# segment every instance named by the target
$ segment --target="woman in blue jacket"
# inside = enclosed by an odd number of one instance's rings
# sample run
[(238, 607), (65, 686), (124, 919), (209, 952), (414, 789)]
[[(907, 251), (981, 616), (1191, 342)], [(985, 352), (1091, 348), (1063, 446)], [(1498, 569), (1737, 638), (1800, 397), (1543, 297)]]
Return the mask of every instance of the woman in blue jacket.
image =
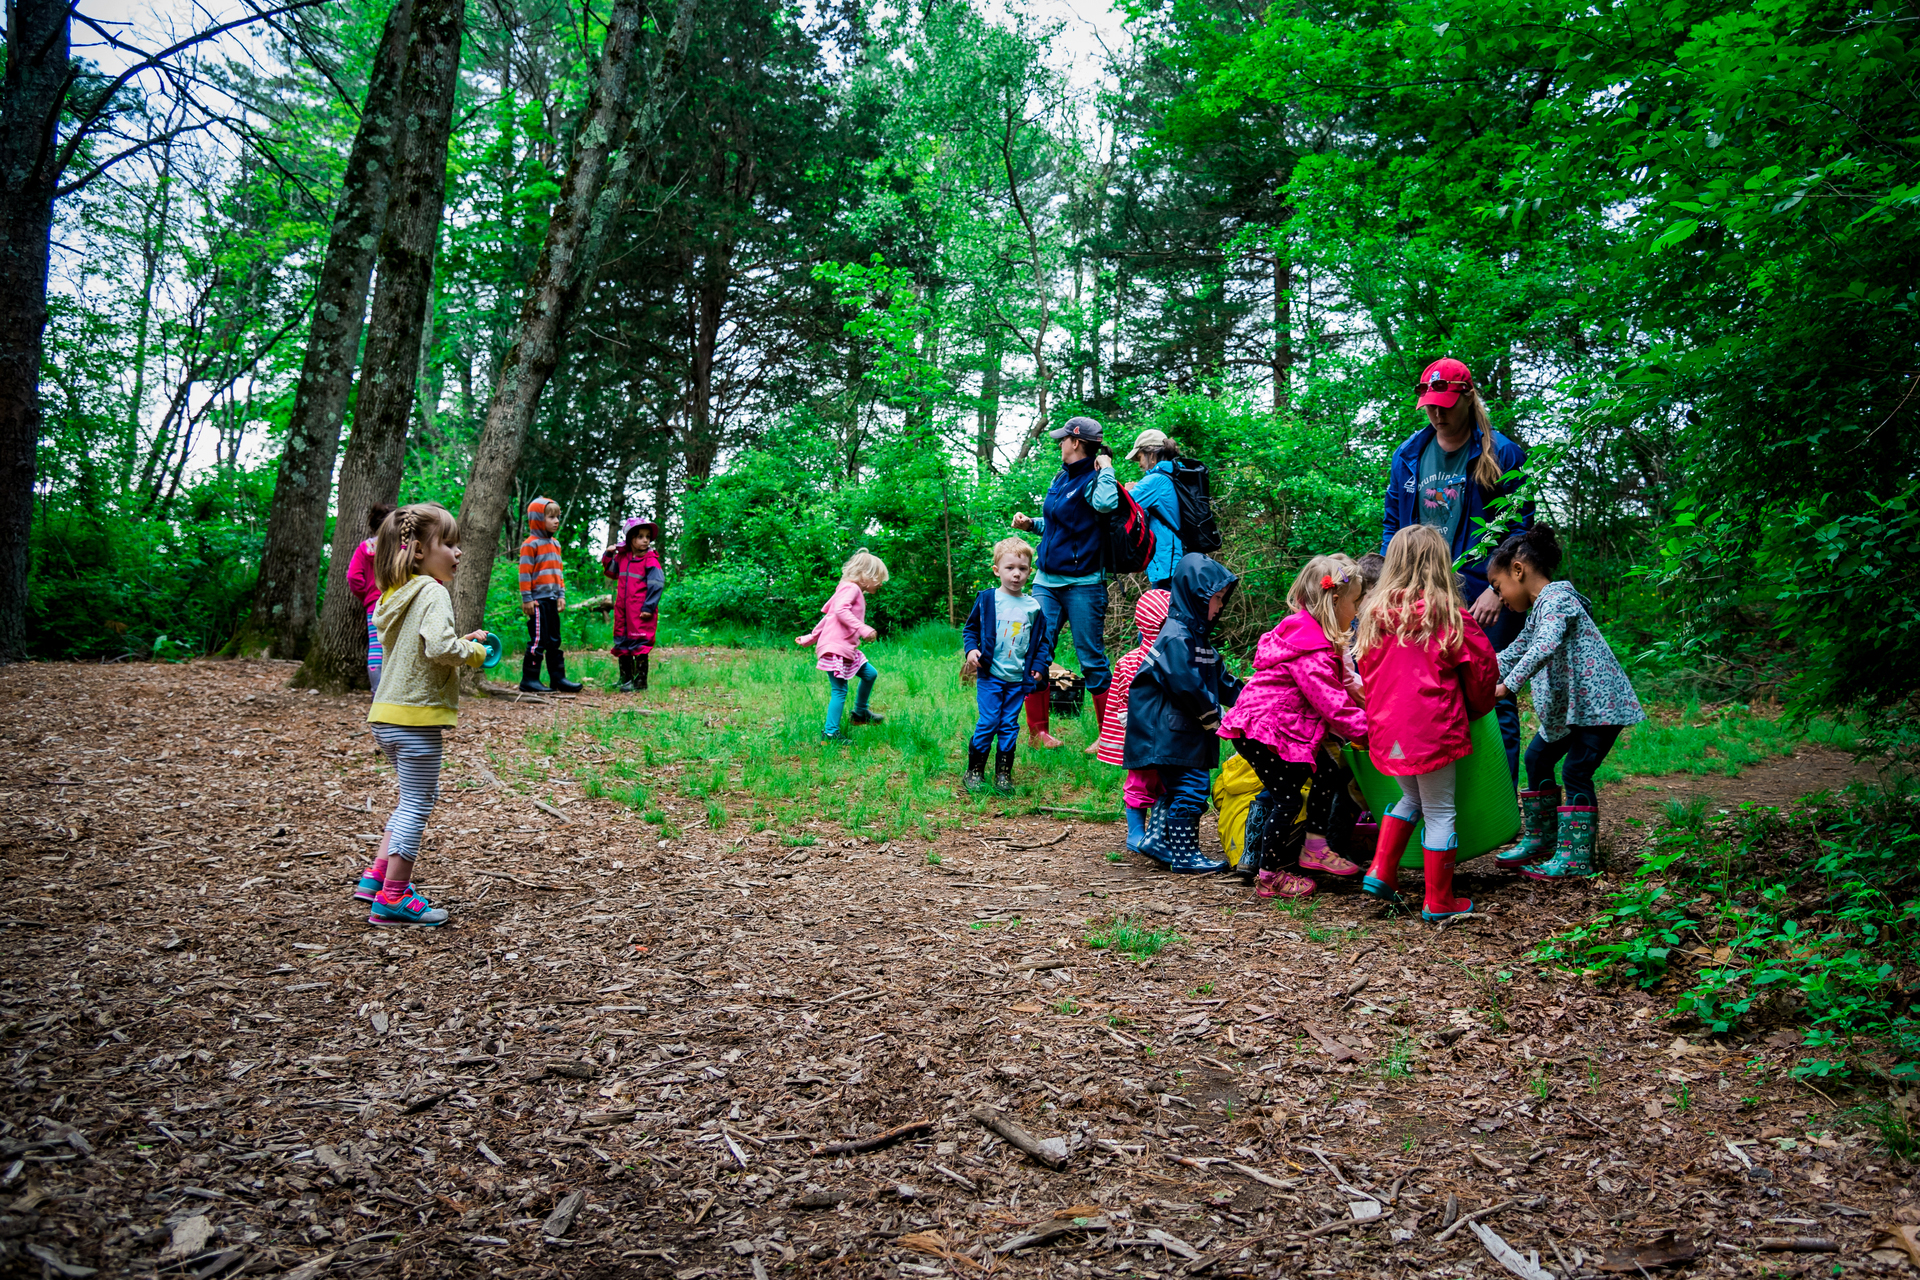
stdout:
[[(1527, 450), (1491, 427), (1489, 415), (1465, 363), (1447, 357), (1430, 364), (1421, 375), (1418, 404), (1425, 412), (1429, 424), (1406, 440), (1393, 454), (1384, 505), (1382, 554), (1399, 528), (1420, 523), (1437, 528), (1448, 540), (1466, 588), (1468, 608), (1497, 652), (1512, 642), (1524, 624), (1524, 616), (1505, 609), (1486, 576), (1488, 551), (1461, 564), (1459, 559), (1478, 543), (1493, 500), (1513, 494), (1520, 482), (1502, 478), (1524, 466)], [(1519, 714), (1512, 695), (1495, 703), (1512, 774), (1517, 781), (1520, 749)], [(1505, 531), (1510, 534), (1531, 525), (1532, 511), (1529, 503)]]
[(1180, 562), (1186, 551), (1179, 537), (1179, 504), (1172, 475), (1174, 459), (1180, 456), (1177, 443), (1161, 431), (1151, 429), (1140, 432), (1127, 458), (1143, 467), (1144, 477), (1128, 487), (1130, 494), (1147, 515), (1155, 537), (1155, 550), (1146, 570), (1149, 589), (1169, 589), (1174, 569)]
[[(1040, 519), (1014, 513), (1013, 528), (1042, 534), (1031, 592), (1044, 609), (1047, 634), (1058, 641), (1063, 618), (1072, 631), (1074, 647), (1096, 714), (1095, 727), (1104, 722), (1111, 671), (1103, 645), (1108, 592), (1102, 565), (1105, 516), (1118, 506), (1119, 494), (1110, 456), (1101, 449), (1102, 427), (1088, 417), (1073, 417), (1049, 435), (1060, 443), (1062, 466), (1049, 487)], [(1048, 733), (1049, 691), (1044, 687), (1025, 698), (1030, 740), (1036, 747), (1055, 748), (1063, 744)]]

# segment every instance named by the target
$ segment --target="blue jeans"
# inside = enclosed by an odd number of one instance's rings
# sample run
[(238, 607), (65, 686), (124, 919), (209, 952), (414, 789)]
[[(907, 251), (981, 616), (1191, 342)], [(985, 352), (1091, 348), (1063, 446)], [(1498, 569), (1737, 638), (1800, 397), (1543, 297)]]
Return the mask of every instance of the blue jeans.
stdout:
[(977, 677), (976, 698), (978, 717), (970, 743), (972, 752), (984, 753), (997, 742), (999, 751), (1004, 755), (1013, 751), (1017, 743), (1020, 713), (1026, 691), (1022, 682), (1010, 682), (983, 674)]
[[(829, 674), (830, 694), (824, 730), (827, 736), (837, 735), (840, 729), (848, 688), (848, 680)], [(854, 709), (856, 715), (863, 716), (867, 715), (870, 693), (878, 672), (869, 661), (857, 672), (858, 688)]]
[(1107, 586), (1103, 583), (1083, 584), (1060, 588), (1051, 588), (1035, 583), (1030, 591), (1042, 608), (1049, 634), (1053, 638), (1056, 654), (1063, 615), (1072, 632), (1074, 646), (1088, 694), (1105, 693), (1111, 681), (1110, 667), (1104, 649), (1104, 630), (1108, 604)]
[(1210, 801), (1210, 770), (1194, 768), (1172, 768), (1162, 765), (1158, 771), (1164, 791), (1165, 816), (1168, 821), (1183, 819), (1197, 819), (1205, 813)]
[(1549, 741), (1537, 733), (1528, 747), (1525, 758), (1529, 788), (1536, 791), (1553, 784), (1555, 768), (1564, 759), (1564, 804), (1568, 806), (1597, 806), (1597, 792), (1594, 777), (1596, 771), (1614, 745), (1623, 726), (1569, 726), (1569, 732), (1559, 740)]

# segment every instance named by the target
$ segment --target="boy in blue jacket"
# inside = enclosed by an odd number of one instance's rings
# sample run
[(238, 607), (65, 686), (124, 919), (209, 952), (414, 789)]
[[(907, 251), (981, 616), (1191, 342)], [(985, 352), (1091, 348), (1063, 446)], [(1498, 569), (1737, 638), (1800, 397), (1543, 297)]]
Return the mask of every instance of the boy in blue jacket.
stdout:
[(1227, 863), (1203, 858), (1199, 850), (1199, 826), (1209, 801), (1209, 775), (1219, 762), (1218, 730), (1223, 712), (1236, 702), (1243, 683), (1228, 670), (1210, 640), (1210, 630), (1237, 587), (1237, 576), (1202, 553), (1189, 552), (1177, 564), (1172, 577), (1170, 612), (1146, 658), (1141, 662), (1130, 689), (1124, 758), (1126, 769), (1158, 769), (1163, 791), (1138, 850), (1178, 873), (1222, 871)]
[(978, 594), (963, 629), (966, 672), (977, 673), (976, 693), (978, 718), (970, 744), (965, 786), (971, 794), (983, 790), (989, 749), (998, 741), (994, 787), (1001, 795), (1013, 794), (1012, 770), (1022, 704), (1027, 694), (1043, 686), (1053, 650), (1044, 612), (1038, 600), (1024, 591), (1033, 568), (1033, 549), (1020, 538), (1005, 538), (993, 547), (993, 569), (1000, 586)]

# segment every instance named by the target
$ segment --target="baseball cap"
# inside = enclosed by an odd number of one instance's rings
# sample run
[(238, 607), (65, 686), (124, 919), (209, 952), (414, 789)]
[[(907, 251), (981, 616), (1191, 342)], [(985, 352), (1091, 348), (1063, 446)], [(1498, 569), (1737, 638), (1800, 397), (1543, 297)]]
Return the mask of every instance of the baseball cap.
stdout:
[(1472, 388), (1473, 384), (1471, 372), (1463, 362), (1452, 358), (1443, 358), (1428, 365), (1416, 387), (1420, 392), (1418, 407), (1434, 406), (1449, 408), (1457, 403), (1462, 392)]
[(1102, 439), (1102, 427), (1096, 420), (1082, 416), (1070, 417), (1063, 427), (1049, 431), (1049, 435), (1054, 441), (1070, 437), (1093, 443), (1100, 443)]
[(1143, 451), (1152, 450), (1158, 451), (1167, 449), (1172, 446), (1169, 438), (1165, 433), (1156, 429), (1147, 429), (1139, 433), (1127, 457), (1131, 460), (1136, 460)]

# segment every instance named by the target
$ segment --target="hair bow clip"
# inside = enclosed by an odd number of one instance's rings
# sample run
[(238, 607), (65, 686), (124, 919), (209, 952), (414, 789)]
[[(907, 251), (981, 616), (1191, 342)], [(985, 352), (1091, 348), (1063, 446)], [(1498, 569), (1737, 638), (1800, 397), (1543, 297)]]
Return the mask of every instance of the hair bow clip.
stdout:
[(1320, 582), (1320, 584), (1323, 590), (1332, 590), (1337, 585), (1333, 577), (1329, 574), (1324, 574)]

